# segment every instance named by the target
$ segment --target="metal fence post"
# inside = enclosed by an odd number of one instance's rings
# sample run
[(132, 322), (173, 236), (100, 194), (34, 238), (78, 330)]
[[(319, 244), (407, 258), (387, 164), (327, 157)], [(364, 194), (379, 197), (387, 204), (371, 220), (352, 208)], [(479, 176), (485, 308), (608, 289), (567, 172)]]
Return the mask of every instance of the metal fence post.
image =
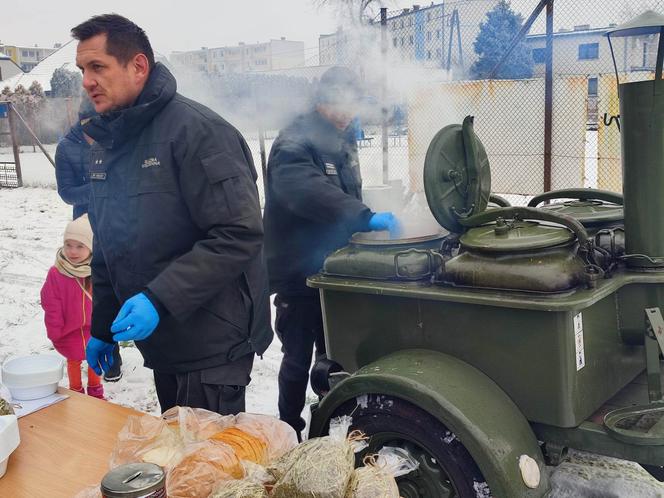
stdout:
[(17, 140), (16, 129), (16, 125), (15, 121), (13, 104), (10, 102), (8, 102), (8, 118), (10, 134), (11, 141), (15, 164), (15, 168), (17, 179), (17, 187), (23, 187), (20, 160), (19, 145)]
[(381, 108), (382, 148), (382, 166), (383, 172), (382, 174), (383, 184), (387, 185), (389, 181), (388, 146), (388, 120), (387, 97), (387, 66), (388, 62), (387, 57), (387, 8), (382, 7), (380, 10), (381, 34), (381, 53), (382, 57), (381, 92), (382, 110)]
[(546, 7), (546, 59), (545, 82), (545, 108), (544, 131), (544, 160), (543, 183), (544, 192), (552, 190), (552, 136), (553, 114), (553, 18), (554, 0), (548, 0)]

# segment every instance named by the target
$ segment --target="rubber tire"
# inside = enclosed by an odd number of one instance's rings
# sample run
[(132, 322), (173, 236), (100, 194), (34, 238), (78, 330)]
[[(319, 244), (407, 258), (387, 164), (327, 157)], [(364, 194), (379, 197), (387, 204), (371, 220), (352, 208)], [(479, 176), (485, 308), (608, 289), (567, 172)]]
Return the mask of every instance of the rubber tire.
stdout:
[(644, 464), (641, 464), (642, 468), (648, 472), (653, 478), (660, 482), (664, 482), (664, 467), (660, 466)]
[[(358, 456), (358, 460), (368, 452), (376, 452), (381, 446), (372, 444), (372, 436), (381, 433), (396, 433), (425, 451), (434, 466), (438, 466), (451, 482), (456, 491), (455, 498), (479, 498), (492, 496), (485, 478), (469, 452), (452, 432), (436, 418), (414, 404), (398, 398), (384, 395), (368, 394), (368, 398), (360, 403), (355, 399), (350, 400), (337, 408), (333, 416), (350, 415), (354, 421), (351, 430), (359, 430), (369, 437), (369, 448)], [(422, 498), (441, 498), (437, 496), (421, 495)]]

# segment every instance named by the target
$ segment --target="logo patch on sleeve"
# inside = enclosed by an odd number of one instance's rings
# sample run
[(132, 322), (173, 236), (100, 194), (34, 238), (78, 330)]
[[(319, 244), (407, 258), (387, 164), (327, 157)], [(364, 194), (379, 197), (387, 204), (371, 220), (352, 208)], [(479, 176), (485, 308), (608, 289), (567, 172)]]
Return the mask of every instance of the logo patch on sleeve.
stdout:
[(338, 175), (338, 173), (337, 169), (335, 165), (331, 163), (325, 163), (325, 174), (328, 175)]
[(143, 168), (147, 168), (160, 166), (160, 161), (155, 157), (150, 157), (152, 158), (145, 159), (141, 167)]

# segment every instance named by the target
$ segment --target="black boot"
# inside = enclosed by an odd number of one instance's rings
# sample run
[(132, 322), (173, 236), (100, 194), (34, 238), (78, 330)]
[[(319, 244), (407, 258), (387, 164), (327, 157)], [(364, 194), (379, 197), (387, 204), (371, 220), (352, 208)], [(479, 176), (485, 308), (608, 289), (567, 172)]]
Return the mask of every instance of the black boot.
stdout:
[(121, 367), (122, 365), (122, 361), (119, 350), (119, 346), (117, 343), (113, 352), (113, 364), (108, 372), (104, 372), (103, 379), (107, 382), (115, 382), (119, 381), (122, 377), (122, 371)]

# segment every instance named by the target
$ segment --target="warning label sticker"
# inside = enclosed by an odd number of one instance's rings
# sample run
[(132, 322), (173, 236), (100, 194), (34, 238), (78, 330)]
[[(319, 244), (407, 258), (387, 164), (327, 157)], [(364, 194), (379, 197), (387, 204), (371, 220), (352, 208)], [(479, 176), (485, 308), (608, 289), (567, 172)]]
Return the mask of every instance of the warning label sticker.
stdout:
[(575, 350), (576, 366), (577, 372), (585, 366), (585, 354), (584, 347), (583, 326), (583, 322), (582, 313), (576, 314), (573, 319), (573, 324), (575, 343)]

